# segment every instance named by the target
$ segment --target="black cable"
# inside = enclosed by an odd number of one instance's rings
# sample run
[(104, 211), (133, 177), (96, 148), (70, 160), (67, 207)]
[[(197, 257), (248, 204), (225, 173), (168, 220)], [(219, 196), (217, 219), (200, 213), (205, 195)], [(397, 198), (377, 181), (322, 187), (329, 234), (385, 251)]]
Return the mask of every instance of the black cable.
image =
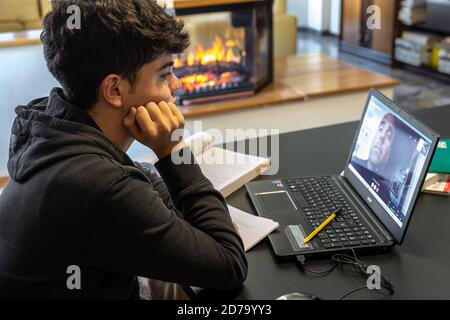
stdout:
[[(350, 266), (355, 269), (363, 276), (368, 279), (369, 275), (365, 272), (370, 267), (364, 263), (357, 258), (355, 251), (351, 249), (353, 256), (350, 256), (346, 254), (336, 254), (332, 256), (332, 260), (337, 264), (341, 265), (342, 267), (346, 266)], [(393, 285), (381, 274), (377, 274), (380, 278), (380, 288), (384, 289), (388, 291), (391, 297), (395, 292)], [(338, 299), (341, 300), (349, 295), (363, 289), (361, 288), (350, 291)], [(366, 285), (364, 288), (369, 289)]]
[(356, 292), (360, 291), (364, 289), (367, 289), (367, 286), (363, 286), (352, 290), (338, 298), (337, 300), (342, 300), (348, 296)]
[[(354, 250), (350, 249), (352, 256), (345, 253), (343, 254), (336, 254), (331, 257), (331, 262), (332, 266), (330, 269), (322, 271), (317, 271), (309, 269), (306, 265), (306, 259), (304, 255), (300, 255), (296, 257), (300, 267), (302, 271), (306, 271), (315, 275), (325, 276), (329, 274), (334, 271), (338, 267), (344, 268), (345, 266), (349, 267), (363, 276), (368, 279), (370, 275), (366, 273), (369, 267), (369, 266), (359, 260)], [(389, 295), (391, 296), (395, 293), (394, 286), (383, 275), (379, 274), (378, 275), (380, 278), (380, 287), (388, 291)], [(368, 289), (367, 284), (366, 286), (357, 288), (350, 291), (338, 298), (339, 301), (354, 293), (364, 289)]]
[(330, 268), (330, 269), (322, 271), (318, 271), (312, 270), (304, 266), (303, 269), (308, 272), (317, 275), (327, 275), (334, 271), (334, 270), (336, 267), (335, 265)]
[(334, 271), (337, 266), (336, 264), (332, 263), (332, 267), (329, 269), (322, 271), (316, 271), (308, 268), (305, 264), (305, 260), (306, 260), (305, 256), (301, 255), (300, 255), (296, 257), (299, 264), (300, 269), (306, 271), (315, 275), (324, 276), (329, 274)]

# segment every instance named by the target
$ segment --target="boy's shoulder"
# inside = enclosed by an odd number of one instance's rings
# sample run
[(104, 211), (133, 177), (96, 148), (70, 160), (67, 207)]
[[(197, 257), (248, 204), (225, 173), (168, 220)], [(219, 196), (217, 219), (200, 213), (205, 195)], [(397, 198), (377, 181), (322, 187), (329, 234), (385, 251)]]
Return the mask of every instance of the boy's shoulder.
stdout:
[(133, 165), (125, 165), (114, 159), (94, 154), (85, 154), (67, 160), (59, 167), (53, 178), (53, 183), (66, 190), (70, 190), (73, 192), (100, 192), (107, 188), (118, 181), (126, 178), (147, 181), (147, 176), (144, 172)]

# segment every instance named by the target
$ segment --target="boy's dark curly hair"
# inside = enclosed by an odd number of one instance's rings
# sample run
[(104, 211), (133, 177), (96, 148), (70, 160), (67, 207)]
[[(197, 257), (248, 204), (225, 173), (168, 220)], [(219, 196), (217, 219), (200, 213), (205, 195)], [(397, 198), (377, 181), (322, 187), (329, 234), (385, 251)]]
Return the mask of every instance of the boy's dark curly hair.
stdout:
[[(44, 54), (49, 70), (62, 86), (68, 100), (82, 108), (89, 109), (97, 100), (98, 89), (101, 82), (108, 74), (115, 73), (127, 79), (132, 85), (136, 80), (138, 71), (143, 65), (152, 61), (164, 54), (182, 53), (189, 45), (189, 35), (184, 29), (184, 23), (171, 15), (154, 0), (52, 0), (52, 9), (45, 17), (41, 38), (44, 48)], [(74, 13), (68, 8), (74, 5), (78, 6), (81, 20), (80, 28), (70, 28), (68, 21)]]

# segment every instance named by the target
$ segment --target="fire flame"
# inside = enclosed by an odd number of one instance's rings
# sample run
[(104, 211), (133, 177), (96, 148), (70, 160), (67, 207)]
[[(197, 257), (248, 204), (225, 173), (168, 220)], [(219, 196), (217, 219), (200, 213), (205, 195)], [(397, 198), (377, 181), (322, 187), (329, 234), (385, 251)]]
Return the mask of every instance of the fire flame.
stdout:
[[(177, 57), (174, 61), (174, 67), (177, 68), (197, 66), (204, 66), (221, 62), (230, 63), (235, 63), (240, 64), (242, 57), (246, 57), (246, 53), (240, 49), (240, 44), (238, 40), (225, 39), (225, 41), (220, 37), (216, 35), (212, 44), (212, 47), (205, 49), (200, 43), (195, 47), (195, 51), (188, 53), (186, 58)], [(203, 73), (194, 73), (180, 78), (181, 81), (185, 90), (189, 91), (193, 90), (197, 87), (213, 86), (222, 85), (231, 82), (232, 78), (239, 74), (236, 72), (224, 72), (219, 75), (211, 71)]]
[(227, 72), (220, 74), (220, 78), (217, 78), (217, 75), (211, 72), (203, 73), (199, 74), (195, 73), (191, 75), (186, 76), (180, 79), (183, 84), (184, 90), (192, 91), (197, 87), (208, 86), (212, 87), (218, 85), (223, 85), (230, 82), (234, 76), (238, 76), (238, 73), (234, 71), (232, 72)]
[(234, 62), (239, 63), (241, 60), (241, 56), (235, 53), (233, 49), (238, 46), (237, 42), (233, 40), (227, 40), (224, 45), (224, 41), (220, 37), (216, 35), (213, 43), (212, 48), (206, 49), (200, 44), (196, 45), (195, 53), (190, 52), (187, 57), (186, 62), (179, 58), (175, 59), (174, 64), (175, 67), (181, 67), (185, 65), (192, 66), (196, 64), (205, 65), (219, 61), (220, 62)]

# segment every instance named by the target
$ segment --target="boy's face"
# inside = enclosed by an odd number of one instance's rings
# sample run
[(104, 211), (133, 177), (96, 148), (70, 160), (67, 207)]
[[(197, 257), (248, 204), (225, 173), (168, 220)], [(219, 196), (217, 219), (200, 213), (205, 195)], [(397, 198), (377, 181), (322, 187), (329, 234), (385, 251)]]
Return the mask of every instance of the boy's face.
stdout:
[(132, 107), (144, 106), (150, 102), (158, 103), (162, 101), (175, 103), (176, 99), (174, 95), (175, 91), (181, 88), (181, 81), (172, 73), (173, 59), (172, 55), (168, 54), (162, 56), (155, 60), (142, 66), (138, 73), (137, 78), (133, 86), (128, 93), (125, 100), (126, 110)]

